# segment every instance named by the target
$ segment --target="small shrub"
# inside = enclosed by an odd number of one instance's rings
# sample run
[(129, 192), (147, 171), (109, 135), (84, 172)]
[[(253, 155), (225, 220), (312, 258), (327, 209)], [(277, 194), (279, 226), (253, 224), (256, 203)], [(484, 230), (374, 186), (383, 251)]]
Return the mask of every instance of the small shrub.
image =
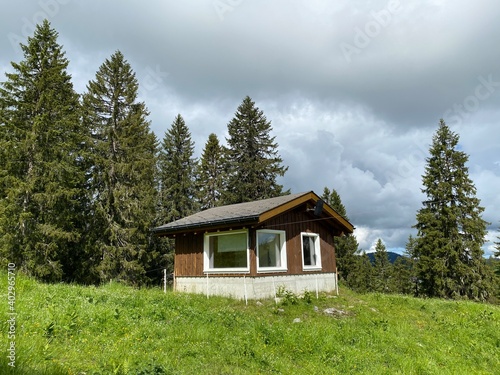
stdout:
[(281, 304), (284, 305), (295, 305), (297, 304), (299, 300), (297, 296), (291, 291), (287, 289), (283, 286), (278, 286), (277, 296), (282, 299), (281, 300)]
[(314, 294), (306, 289), (304, 292), (303, 296), (302, 298), (305, 303), (310, 304), (312, 303), (313, 295)]

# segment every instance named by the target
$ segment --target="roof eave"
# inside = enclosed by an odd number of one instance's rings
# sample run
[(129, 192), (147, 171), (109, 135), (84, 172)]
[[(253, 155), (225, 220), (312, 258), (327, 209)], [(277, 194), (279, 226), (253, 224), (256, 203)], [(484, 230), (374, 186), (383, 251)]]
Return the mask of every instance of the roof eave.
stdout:
[(202, 223), (179, 225), (179, 226), (163, 228), (161, 227), (153, 228), (152, 232), (159, 236), (166, 236), (191, 232), (201, 231), (199, 230), (207, 231), (212, 230), (219, 229), (223, 227), (227, 228), (232, 225), (236, 225), (240, 226), (258, 224), (259, 215), (254, 215), (250, 216), (216, 220)]
[[(259, 224), (268, 220), (298, 206), (299, 205), (309, 201), (317, 202), (322, 199), (312, 191), (310, 191), (292, 200), (272, 209), (267, 211), (263, 213), (259, 216)], [(346, 230), (341, 232), (353, 233), (354, 226), (325, 202), (324, 209), (327, 212), (331, 219), (336, 221)]]
[(327, 205), (323, 208), (326, 210), (330, 210), (332, 211), (328, 213), (331, 215), (332, 219), (334, 219), (345, 229), (347, 233), (353, 233), (354, 229), (354, 226), (347, 220), (342, 216), (335, 211), (334, 209)]
[(259, 215), (259, 223), (261, 223), (272, 218), (282, 214), (313, 198), (316, 195), (311, 191), (304, 194), (296, 198), (264, 212)]

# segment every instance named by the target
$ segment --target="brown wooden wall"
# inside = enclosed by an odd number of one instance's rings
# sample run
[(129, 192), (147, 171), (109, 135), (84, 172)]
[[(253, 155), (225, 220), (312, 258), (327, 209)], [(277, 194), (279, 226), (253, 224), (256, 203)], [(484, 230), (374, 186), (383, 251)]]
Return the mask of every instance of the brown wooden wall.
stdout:
[(284, 230), (286, 233), (286, 244), (287, 252), (288, 274), (298, 274), (320, 272), (318, 271), (303, 271), (302, 266), (302, 253), (300, 232), (318, 233), (320, 237), (320, 241), (322, 272), (335, 272), (336, 267), (335, 258), (335, 253), (333, 239), (333, 231), (331, 227), (325, 224), (324, 220), (318, 220), (312, 213), (306, 212), (305, 206), (301, 206), (289, 212), (269, 220), (257, 229), (263, 229)]
[[(312, 213), (306, 212), (305, 205), (271, 219), (255, 228), (249, 228), (250, 265), (250, 276), (315, 273), (320, 272), (335, 272), (336, 268), (334, 245), (333, 241), (334, 229), (323, 220), (318, 220)], [(259, 229), (285, 230), (286, 234), (286, 244), (288, 269), (287, 273), (280, 272), (276, 273), (257, 273), (256, 248), (256, 232)], [(186, 233), (188, 234), (175, 236), (175, 276), (203, 276), (203, 259), (204, 233)], [(322, 271), (303, 271), (302, 266), (301, 232), (319, 233), (320, 239)], [(233, 230), (243, 229), (234, 227)]]
[(177, 235), (175, 238), (175, 250), (174, 271), (176, 276), (203, 276), (203, 257), (204, 235), (203, 233), (189, 233), (185, 235)]

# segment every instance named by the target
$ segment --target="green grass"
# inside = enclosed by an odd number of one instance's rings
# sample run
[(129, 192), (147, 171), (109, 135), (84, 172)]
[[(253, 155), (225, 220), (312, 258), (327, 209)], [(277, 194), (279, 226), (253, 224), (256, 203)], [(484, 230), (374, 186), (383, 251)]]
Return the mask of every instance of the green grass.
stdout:
[[(262, 306), (250, 300), (247, 307), (243, 301), (170, 292), (166, 294), (157, 289), (135, 289), (116, 284), (110, 284), (97, 288), (62, 284), (49, 286), (18, 275), (16, 282), (16, 368), (12, 372), (5, 354), (0, 357), (0, 374), (77, 374), (349, 374), (500, 374), (500, 307), (480, 303), (417, 299), (405, 296), (370, 294), (356, 294), (343, 288), (339, 297), (325, 295), (311, 300), (288, 298), (278, 307), (273, 300), (262, 301)], [(8, 334), (7, 274), (1, 274), (0, 290), (3, 302), (2, 345), (6, 353), (9, 343)], [(341, 316), (327, 316), (322, 310), (332, 306), (348, 313)], [(300, 318), (301, 322), (293, 324), (294, 318)]]

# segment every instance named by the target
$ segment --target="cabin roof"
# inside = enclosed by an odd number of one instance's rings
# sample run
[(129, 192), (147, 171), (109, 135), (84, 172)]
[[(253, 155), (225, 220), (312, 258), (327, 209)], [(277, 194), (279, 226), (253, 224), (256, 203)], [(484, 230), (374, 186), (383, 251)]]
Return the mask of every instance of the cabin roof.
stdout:
[[(281, 196), (273, 198), (216, 207), (202, 211), (164, 225), (154, 228), (153, 232), (160, 236), (170, 235), (194, 231), (202, 229), (206, 230), (216, 228), (230, 227), (236, 225), (252, 225), (259, 224), (267, 220), (296, 207), (301, 204), (310, 201), (315, 204), (322, 199), (313, 192), (306, 192)], [(354, 227), (344, 218), (328, 205), (324, 203), (322, 215), (338, 222), (344, 233), (352, 233)]]

